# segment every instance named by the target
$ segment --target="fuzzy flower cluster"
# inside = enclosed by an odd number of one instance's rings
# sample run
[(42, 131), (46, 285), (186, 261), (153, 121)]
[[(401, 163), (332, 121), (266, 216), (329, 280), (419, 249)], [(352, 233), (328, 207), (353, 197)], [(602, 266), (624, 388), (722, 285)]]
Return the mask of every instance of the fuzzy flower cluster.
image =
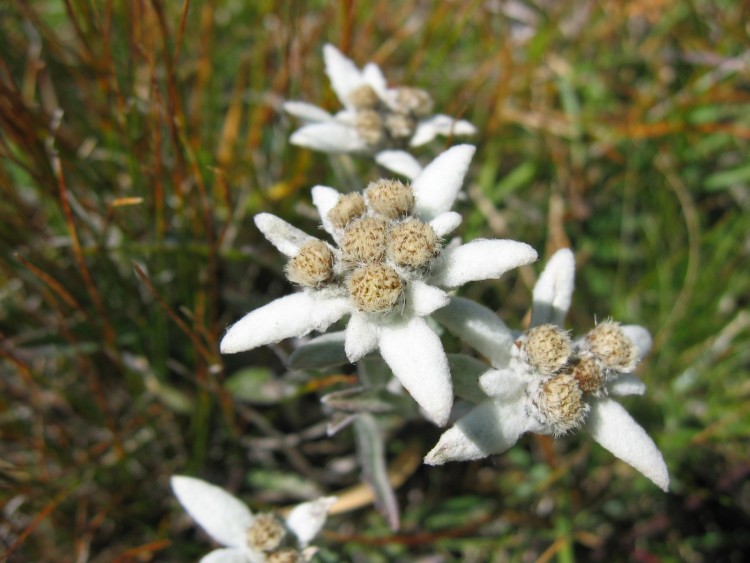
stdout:
[[(585, 428), (598, 443), (640, 471), (665, 491), (668, 487), (669, 477), (662, 455), (652, 440), (640, 426), (611, 396), (642, 395), (646, 386), (632, 373), (640, 360), (650, 350), (651, 340), (646, 329), (634, 325), (624, 326), (611, 321), (601, 323), (581, 338), (574, 340), (560, 327), (571, 302), (574, 276), (574, 259), (571, 251), (564, 249), (554, 255), (535, 286), (532, 328), (517, 337), (491, 312), (483, 311), (479, 305), (456, 301), (441, 311), (439, 319), (489, 357), (494, 368), (481, 375), (478, 384), (487, 397), (446, 432), (425, 459), (427, 464), (440, 464), (448, 461), (477, 459), (502, 452), (513, 446), (523, 433), (531, 432), (559, 437), (579, 428)], [(475, 322), (467, 329), (455, 320), (463, 316), (472, 317)]]
[(311, 559), (316, 550), (308, 545), (318, 533), (325, 522), (328, 512), (336, 501), (336, 497), (327, 497), (301, 504), (291, 510), (284, 521), (272, 513), (253, 514), (245, 504), (219, 487), (195, 478), (184, 476), (172, 476), (171, 481), (172, 490), (180, 503), (198, 525), (214, 540), (225, 547), (214, 550), (201, 559), (200, 563), (303, 563)]
[(361, 193), (342, 194), (324, 185), (313, 188), (312, 196), (330, 241), (318, 240), (269, 213), (255, 216), (256, 226), (277, 249), (288, 257), (285, 275), (303, 291), (277, 300), (246, 315), (228, 330), (221, 343), (222, 353), (236, 353), (317, 330), (322, 331), (344, 316), (350, 316), (346, 329), (345, 350), (350, 361), (355, 362), (376, 349), (412, 397), (436, 424), (446, 424), (454, 399), (448, 361), (439, 338), (424, 318), (449, 303), (448, 290), (470, 281), (498, 278), (508, 270), (534, 261), (538, 254), (527, 244), (510, 240), (477, 240), (444, 248), (443, 239), (461, 223), (461, 216), (450, 210), (457, 196), (475, 148), (461, 144), (441, 154), (421, 172), (411, 185), (389, 178), (370, 183)]
[(438, 135), (464, 136), (474, 134), (477, 128), (465, 120), (455, 120), (443, 114), (433, 115), (433, 101), (429, 93), (421, 89), (410, 87), (389, 88), (380, 68), (371, 62), (361, 70), (332, 45), (326, 44), (323, 50), (326, 71), (334, 91), (344, 107), (342, 111), (332, 115), (320, 108), (304, 102), (295, 101), (285, 102), (285, 110), (302, 121), (304, 125), (291, 136), (290, 141), (294, 144), (316, 150), (333, 153), (362, 152), (373, 153), (389, 149), (415, 147), (429, 143)]

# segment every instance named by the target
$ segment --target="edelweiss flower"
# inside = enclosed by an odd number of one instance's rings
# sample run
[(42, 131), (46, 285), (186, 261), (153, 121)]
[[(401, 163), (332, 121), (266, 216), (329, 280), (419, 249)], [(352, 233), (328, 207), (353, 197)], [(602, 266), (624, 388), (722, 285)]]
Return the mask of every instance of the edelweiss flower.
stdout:
[(651, 346), (650, 336), (644, 328), (635, 325), (625, 326), (609, 321), (600, 323), (584, 337), (574, 342), (560, 326), (570, 305), (574, 282), (574, 258), (571, 250), (563, 249), (553, 256), (535, 286), (531, 329), (516, 339), (490, 310), (479, 311), (479, 305), (456, 301), (441, 311), (438, 320), (470, 342), (490, 359), (495, 368), (480, 376), (479, 385), (490, 398), (478, 405), (441, 436), (439, 443), (426, 455), (425, 464), (441, 464), (447, 461), (477, 459), (508, 450), (524, 432), (534, 432), (558, 437), (582, 426), (606, 449), (641, 472), (661, 488), (667, 490), (669, 477), (663, 458), (657, 447), (639, 424), (610, 395), (642, 395), (646, 387), (632, 372)]
[(443, 425), (447, 422), (453, 400), (452, 386), (447, 359), (440, 340), (423, 318), (449, 302), (445, 289), (457, 287), (469, 281), (498, 278), (508, 270), (535, 261), (537, 253), (527, 244), (509, 240), (476, 240), (463, 245), (443, 248), (441, 239), (460, 224), (461, 217), (450, 209), (459, 191), (474, 150), (472, 146), (460, 145), (446, 151), (429, 164), (410, 186), (395, 180), (382, 180), (372, 183), (361, 193), (341, 194), (332, 188), (320, 186), (313, 188), (313, 201), (321, 215), (323, 227), (333, 238), (333, 245), (310, 236), (269, 213), (255, 217), (256, 224), (270, 242), (290, 259), (286, 270), (289, 280), (303, 287), (303, 292), (280, 298), (248, 314), (229, 329), (221, 343), (222, 353), (240, 352), (291, 337), (300, 337), (314, 330), (323, 331), (343, 316), (352, 315), (346, 328), (345, 351), (350, 361), (355, 362), (378, 347), (385, 361), (410, 394), (436, 424)]
[(333, 115), (320, 108), (304, 102), (288, 102), (283, 105), (287, 112), (303, 121), (304, 125), (291, 136), (290, 140), (293, 144), (326, 152), (371, 152), (393, 147), (419, 146), (428, 143), (439, 135), (469, 135), (476, 132), (475, 127), (467, 121), (454, 119), (442, 114), (432, 115), (433, 101), (426, 91), (409, 87), (388, 88), (385, 78), (377, 65), (369, 63), (361, 70), (332, 45), (326, 44), (323, 50), (325, 65), (332, 87), (345, 109)]
[[(217, 542), (227, 547), (214, 550), (201, 559), (200, 563), (299, 563), (310, 560), (316, 549), (306, 547), (318, 533), (325, 522), (329, 510), (336, 501), (336, 497), (326, 497), (298, 505), (289, 514), (284, 522), (271, 513), (254, 515), (243, 502), (222, 489), (199, 479), (185, 476), (172, 476), (171, 486), (180, 503), (195, 521)], [(300, 550), (287, 544), (287, 531), (292, 533)]]

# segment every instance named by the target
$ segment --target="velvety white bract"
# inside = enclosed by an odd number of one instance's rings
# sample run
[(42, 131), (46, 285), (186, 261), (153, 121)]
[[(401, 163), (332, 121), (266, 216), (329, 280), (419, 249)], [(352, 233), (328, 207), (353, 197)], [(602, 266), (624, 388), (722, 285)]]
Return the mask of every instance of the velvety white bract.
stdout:
[[(201, 559), (201, 563), (262, 563), (266, 561), (267, 553), (248, 545), (248, 532), (256, 521), (256, 518), (245, 504), (221, 488), (196, 478), (185, 476), (173, 476), (170, 481), (172, 489), (179, 502), (198, 525), (202, 528), (218, 543), (227, 546), (212, 551)], [(294, 535), (300, 548), (305, 548), (318, 533), (324, 524), (329, 510), (336, 501), (336, 497), (324, 497), (319, 499), (296, 506), (289, 514), (285, 522), (286, 530)], [(305, 557), (304, 550), (300, 555)]]
[[(453, 298), (450, 305), (437, 313), (436, 319), (447, 328), (473, 345), (490, 360), (494, 368), (479, 377), (479, 385), (489, 398), (478, 405), (441, 436), (438, 443), (425, 457), (426, 464), (441, 464), (448, 461), (477, 459), (503, 452), (512, 446), (524, 432), (532, 432), (552, 435), (556, 431), (536, 402), (543, 379), (530, 365), (521, 345), (517, 344), (513, 335), (492, 312), (477, 304)], [(596, 441), (615, 455), (638, 470), (666, 492), (669, 482), (667, 467), (656, 445), (637, 422), (610, 396), (641, 395), (646, 391), (642, 380), (627, 372), (618, 373), (608, 368), (603, 392), (588, 395), (584, 427)], [(574, 284), (574, 258), (571, 250), (563, 249), (553, 256), (535, 286), (532, 327), (549, 323), (561, 325), (570, 305)], [(635, 348), (639, 360), (650, 350), (651, 338), (644, 328), (633, 325), (620, 327)], [(580, 339), (574, 346), (587, 354), (585, 339)], [(499, 351), (493, 349), (492, 339), (497, 341)]]
[[(278, 299), (248, 314), (229, 328), (221, 343), (222, 353), (235, 353), (291, 337), (300, 337), (314, 330), (323, 330), (342, 317), (351, 315), (346, 331), (345, 351), (350, 361), (355, 362), (368, 353), (378, 349), (393, 372), (431, 420), (441, 426), (447, 422), (454, 401), (447, 359), (439, 338), (423, 319), (448, 304), (449, 298), (445, 290), (470, 281), (499, 277), (508, 270), (534, 261), (538, 255), (529, 245), (514, 241), (481, 240), (445, 249), (429, 268), (401, 272), (406, 284), (403, 302), (387, 313), (373, 313), (360, 311), (344, 288), (334, 285), (322, 288), (306, 288), (300, 293)], [(468, 145), (458, 145), (444, 152), (431, 162), (414, 181), (414, 217), (431, 225), (439, 236), (449, 233), (460, 224), (460, 216), (450, 209), (459, 191), (475, 148)], [(285, 255), (292, 257), (311, 237), (272, 215), (262, 214), (256, 217), (256, 223), (265, 236)], [(341, 196), (335, 189), (317, 185), (311, 192), (323, 225), (335, 244), (329, 246), (338, 253), (344, 230), (334, 226), (327, 217)]]
[[(396, 110), (399, 106), (398, 88), (388, 88), (387, 83), (379, 67), (373, 63), (369, 63), (361, 70), (348, 58), (332, 45), (326, 44), (323, 49), (326, 73), (334, 91), (345, 109), (333, 115), (320, 108), (304, 102), (290, 101), (284, 104), (285, 111), (300, 120), (304, 125), (289, 137), (292, 144), (320, 151), (332, 153), (370, 152), (378, 148), (365, 140), (357, 129), (357, 108), (352, 99), (352, 93), (363, 87), (371, 88), (382, 106)], [(421, 117), (415, 122), (413, 132), (408, 138), (408, 146), (415, 147), (427, 144), (438, 136), (462, 136), (475, 134), (476, 128), (466, 120), (456, 120), (446, 115), (438, 114)], [(406, 173), (407, 177), (415, 177), (418, 172), (419, 164), (414, 161), (400, 171), (385, 164), (389, 168), (400, 173)]]

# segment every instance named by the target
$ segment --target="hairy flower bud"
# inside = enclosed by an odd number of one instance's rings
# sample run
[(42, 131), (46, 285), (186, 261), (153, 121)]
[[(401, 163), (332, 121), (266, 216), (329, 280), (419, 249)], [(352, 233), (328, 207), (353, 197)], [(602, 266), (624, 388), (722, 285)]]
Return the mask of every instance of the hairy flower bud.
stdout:
[(361, 110), (368, 109), (375, 109), (380, 102), (380, 98), (374, 89), (369, 84), (365, 84), (353, 90), (347, 96), (349, 102), (353, 105), (355, 109)]
[(381, 218), (373, 217), (364, 217), (351, 223), (346, 229), (341, 240), (340, 246), (345, 260), (350, 263), (379, 262), (383, 260), (385, 256), (388, 222)]
[(410, 218), (392, 227), (389, 233), (387, 247), (387, 256), (397, 265), (405, 268), (418, 269), (425, 267), (440, 253), (441, 247), (439, 238), (430, 226), (415, 218)]
[(304, 557), (296, 550), (292, 548), (284, 548), (266, 555), (266, 563), (300, 563), (305, 561)]
[(556, 438), (582, 425), (590, 408), (583, 398), (583, 393), (574, 377), (567, 373), (560, 373), (542, 384), (535, 403), (551, 427)]
[(556, 373), (566, 365), (572, 353), (572, 345), (569, 335), (563, 330), (554, 324), (544, 324), (531, 329), (526, 333), (526, 337), (522, 344), (522, 348), (528, 356), (530, 364), (542, 374), (549, 375)]
[(394, 112), (390, 112), (385, 115), (383, 119), (384, 126), (391, 138), (401, 140), (410, 138), (414, 133), (416, 126), (416, 121), (409, 114)]
[(270, 551), (276, 549), (280, 544), (286, 532), (284, 527), (274, 514), (258, 514), (250, 527), (247, 531), (247, 545), (252, 549), (259, 551)]
[(349, 280), (349, 288), (350, 294), (358, 310), (365, 312), (386, 312), (391, 310), (398, 302), (404, 290), (404, 282), (392, 268), (378, 264), (370, 264), (355, 271)]
[(619, 323), (608, 321), (599, 324), (585, 336), (591, 352), (607, 367), (617, 371), (624, 372), (632, 371), (637, 363), (638, 356), (636, 347), (624, 333)]
[(580, 356), (572, 359), (569, 372), (576, 380), (581, 391), (587, 394), (597, 394), (604, 388), (605, 379), (599, 364), (591, 354), (585, 353)]
[(399, 87), (395, 93), (395, 103), (400, 111), (411, 113), (419, 117), (423, 117), (431, 114), (433, 110), (433, 101), (429, 93), (421, 89), (410, 87)]
[(368, 205), (370, 209), (391, 219), (395, 219), (401, 216), (409, 214), (414, 206), (415, 200), (411, 187), (397, 180), (387, 179), (382, 179), (370, 183), (367, 187), (364, 192)]
[(359, 135), (368, 145), (377, 146), (383, 139), (383, 121), (379, 113), (374, 110), (362, 110), (357, 112), (356, 116), (355, 127)]
[(333, 254), (327, 244), (317, 239), (304, 244), (298, 253), (287, 263), (286, 270), (287, 278), (292, 282), (306, 287), (317, 288), (331, 281), (333, 276)]
[(335, 228), (345, 228), (350, 222), (364, 214), (366, 210), (365, 201), (360, 193), (350, 193), (341, 195), (333, 208), (328, 213), (328, 219)]

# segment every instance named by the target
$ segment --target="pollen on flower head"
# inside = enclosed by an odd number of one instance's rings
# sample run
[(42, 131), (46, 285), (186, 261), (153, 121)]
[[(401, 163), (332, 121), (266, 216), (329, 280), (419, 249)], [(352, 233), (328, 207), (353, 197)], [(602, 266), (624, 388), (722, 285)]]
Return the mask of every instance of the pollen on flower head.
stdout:
[(333, 254), (327, 244), (317, 239), (304, 244), (298, 253), (287, 263), (286, 270), (287, 277), (291, 282), (307, 287), (316, 288), (331, 281), (333, 274)]
[(396, 90), (395, 97), (396, 106), (402, 111), (412, 113), (417, 116), (422, 117), (432, 114), (433, 109), (433, 101), (429, 93), (421, 89), (410, 87), (401, 87)]
[(388, 222), (380, 217), (363, 217), (351, 223), (346, 229), (341, 240), (340, 248), (346, 261), (355, 263), (366, 262), (381, 262), (385, 256)]
[(576, 380), (581, 391), (586, 394), (598, 394), (604, 387), (605, 379), (599, 364), (591, 354), (586, 353), (572, 359), (569, 372)]
[(531, 329), (526, 333), (526, 337), (521, 346), (528, 356), (530, 364), (543, 374), (548, 375), (556, 373), (566, 365), (572, 353), (572, 345), (569, 335), (563, 330), (554, 324), (543, 324)]
[(355, 270), (348, 282), (350, 294), (358, 310), (372, 313), (389, 311), (398, 303), (404, 288), (404, 282), (391, 267), (378, 264), (371, 264)]
[(351, 221), (365, 213), (366, 209), (364, 198), (360, 193), (349, 193), (340, 196), (335, 206), (328, 213), (328, 219), (335, 228), (345, 228)]
[(370, 209), (391, 219), (395, 219), (401, 216), (409, 214), (414, 206), (415, 200), (411, 187), (395, 179), (381, 179), (369, 184), (364, 192), (368, 205)]
[(636, 347), (623, 331), (619, 323), (607, 321), (599, 324), (586, 335), (586, 340), (592, 353), (597, 356), (606, 367), (623, 372), (631, 371), (635, 366), (638, 356)]
[(247, 531), (246, 536), (247, 544), (251, 549), (259, 551), (270, 551), (276, 549), (281, 543), (286, 532), (284, 527), (274, 514), (258, 514)]
[(416, 121), (409, 114), (397, 112), (386, 113), (384, 120), (384, 125), (391, 138), (396, 139), (408, 139), (413, 135), (416, 125)]
[(590, 408), (584, 400), (582, 391), (579, 387), (577, 380), (570, 374), (564, 372), (554, 376), (542, 384), (539, 390), (539, 395), (534, 402), (551, 427), (555, 437), (561, 436), (582, 425)]
[(374, 89), (369, 84), (365, 84), (349, 92), (347, 97), (349, 102), (358, 110), (369, 109), (373, 109), (377, 107), (380, 102), (380, 98)]
[(302, 555), (296, 550), (292, 548), (284, 548), (268, 554), (265, 559), (266, 563), (300, 563), (305, 560)]
[(355, 120), (355, 127), (359, 136), (369, 145), (374, 146), (380, 144), (383, 139), (383, 122), (379, 113), (375, 110), (365, 109), (357, 112)]
[(393, 226), (388, 236), (387, 255), (396, 265), (407, 268), (416, 269), (423, 268), (440, 253), (441, 247), (440, 241), (434, 230), (427, 224), (415, 218), (410, 218)]

